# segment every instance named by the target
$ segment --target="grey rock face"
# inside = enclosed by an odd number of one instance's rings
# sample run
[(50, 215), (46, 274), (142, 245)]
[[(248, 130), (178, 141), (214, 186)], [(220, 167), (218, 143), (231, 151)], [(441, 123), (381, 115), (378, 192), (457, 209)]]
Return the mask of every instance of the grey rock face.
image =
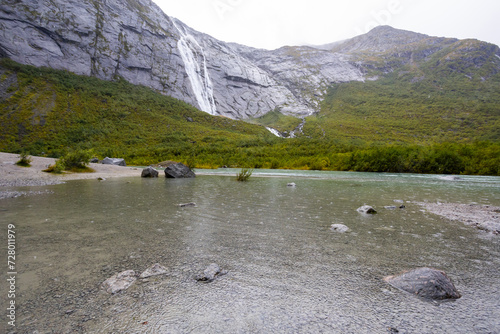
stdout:
[(147, 167), (143, 169), (141, 173), (141, 177), (146, 178), (155, 178), (159, 176), (159, 172), (155, 169), (152, 167)]
[(299, 49), (300, 56), (285, 48), (274, 51), (259, 50), (227, 44), (194, 30), (164, 14), (151, 0), (145, 0), (69, 1), (3, 1), (0, 7), (0, 54), (24, 64), (68, 70), (77, 74), (92, 76), (107, 80), (122, 78), (135, 84), (148, 86), (160, 92), (185, 101), (209, 113), (238, 119), (260, 116), (277, 108), (287, 115), (306, 116), (317, 110), (319, 99), (329, 83), (353, 80), (364, 80), (361, 71), (351, 64), (346, 56), (312, 48)]
[(192, 178), (196, 177), (195, 173), (188, 167), (185, 165), (181, 163), (177, 163), (169, 166), (164, 170), (166, 178)]
[(416, 295), (423, 298), (435, 300), (456, 299), (462, 297), (444, 271), (428, 268), (419, 268), (396, 276), (389, 276), (383, 279), (397, 288)]
[(107, 158), (103, 159), (101, 163), (104, 164), (114, 165), (119, 166), (126, 166), (126, 163), (124, 159), (118, 158), (113, 158), (105, 157)]

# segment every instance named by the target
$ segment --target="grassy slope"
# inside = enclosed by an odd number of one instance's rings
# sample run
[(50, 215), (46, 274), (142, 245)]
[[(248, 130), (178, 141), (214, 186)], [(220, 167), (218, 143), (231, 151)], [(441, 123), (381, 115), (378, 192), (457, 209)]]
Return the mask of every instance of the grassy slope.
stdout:
[[(380, 144), (385, 135), (381, 135), (378, 142), (363, 136), (367, 131), (361, 131), (356, 135), (335, 128), (336, 110), (325, 108), (319, 119), (308, 118), (307, 130), (312, 136), (293, 139), (277, 138), (261, 126), (206, 114), (178, 100), (158, 94), (148, 88), (132, 85), (124, 81), (107, 82), (66, 72), (24, 66), (3, 59), (0, 63), (0, 151), (57, 157), (76, 149), (92, 149), (100, 159), (106, 156), (126, 158), (128, 164), (146, 165), (166, 160), (182, 161), (198, 168), (226, 166), (260, 168), (284, 168), (330, 170), (354, 170), (361, 171), (482, 174), (500, 175), (500, 145), (498, 141), (467, 144), (392, 145)], [(380, 86), (374, 85), (372, 93), (369, 88), (353, 92), (350, 84), (330, 91), (332, 98), (325, 101), (325, 106), (338, 102), (334, 94), (342, 92), (341, 96), (359, 100), (359, 94), (379, 95)], [(292, 124), (290, 118), (272, 116), (282, 124)], [(352, 118), (353, 127), (364, 128), (364, 124)], [(385, 89), (400, 94), (387, 82)], [(403, 103), (400, 95), (395, 97), (392, 103)], [(493, 120), (498, 119), (493, 112)]]
[(0, 84), (9, 83), (8, 87), (3, 87), (4, 99), (0, 100), (0, 150), (8, 152), (28, 151), (32, 154), (45, 155), (57, 157), (69, 149), (93, 149), (97, 156), (125, 157), (130, 164), (147, 164), (169, 159), (189, 160), (200, 154), (200, 165), (211, 165), (219, 163), (214, 157), (210, 157), (210, 151), (222, 147), (230, 147), (240, 142), (264, 141), (273, 139), (273, 135), (262, 127), (220, 117), (214, 117), (200, 111), (181, 101), (158, 94), (147, 88), (132, 85), (124, 81), (108, 82), (64, 72), (19, 65), (4, 59), (1, 64), (3, 68), (0, 80)]
[(323, 135), (330, 138), (357, 138), (366, 142), (409, 143), (427, 144), (445, 142), (471, 142), (479, 140), (500, 141), (500, 84), (499, 61), (492, 50), (495, 46), (472, 40), (463, 40), (455, 43), (424, 59), (410, 61), (402, 66), (393, 66), (400, 60), (387, 54), (381, 55), (374, 62), (374, 67), (384, 68), (384, 63), (391, 63), (395, 70), (388, 74), (375, 71), (371, 75), (380, 75), (380, 79), (375, 81), (343, 83), (332, 86), (323, 102), (321, 112), (314, 117), (308, 118), (305, 130), (308, 135), (317, 137)]

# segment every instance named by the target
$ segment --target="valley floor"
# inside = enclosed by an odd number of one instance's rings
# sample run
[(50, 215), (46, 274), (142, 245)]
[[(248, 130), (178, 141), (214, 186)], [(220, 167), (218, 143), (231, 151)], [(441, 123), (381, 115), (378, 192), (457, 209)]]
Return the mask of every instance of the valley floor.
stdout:
[[(35, 187), (27, 190), (21, 190), (15, 187), (30, 187), (50, 185), (63, 183), (70, 180), (95, 179), (101, 178), (106, 179), (120, 177), (140, 177), (141, 173), (138, 168), (130, 167), (123, 167), (99, 164), (90, 164), (90, 167), (96, 171), (93, 173), (75, 173), (53, 174), (43, 172), (42, 170), (55, 163), (55, 158), (32, 157), (31, 167), (20, 167), (15, 164), (20, 159), (17, 154), (4, 153), (0, 152), (0, 199), (17, 197), (25, 195), (35, 195), (42, 192), (37, 191)], [(418, 203), (428, 212), (438, 215), (445, 219), (456, 220), (468, 225), (496, 234), (500, 234), (500, 207), (451, 203)]]

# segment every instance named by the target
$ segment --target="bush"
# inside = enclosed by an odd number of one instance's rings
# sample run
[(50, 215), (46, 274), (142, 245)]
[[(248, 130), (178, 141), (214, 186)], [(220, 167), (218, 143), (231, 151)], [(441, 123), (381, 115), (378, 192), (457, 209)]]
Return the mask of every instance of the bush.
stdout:
[(28, 154), (23, 152), (23, 153), (20, 154), (19, 157), (20, 160), (16, 162), (16, 165), (23, 167), (30, 167), (31, 165), (32, 159)]
[(42, 171), (44, 172), (57, 174), (61, 174), (65, 170), (65, 166), (63, 161), (61, 159), (57, 159), (54, 165), (51, 165), (46, 169)]
[(236, 179), (238, 180), (236, 181), (241, 181), (243, 182), (248, 181), (253, 172), (253, 169), (249, 169), (245, 168), (238, 173)]
[(91, 170), (88, 166), (90, 163), (91, 158), (92, 160), (93, 154), (90, 150), (85, 151), (81, 150), (77, 150), (69, 153), (64, 156), (60, 159), (64, 165), (64, 169), (69, 171), (80, 172), (86, 172)]

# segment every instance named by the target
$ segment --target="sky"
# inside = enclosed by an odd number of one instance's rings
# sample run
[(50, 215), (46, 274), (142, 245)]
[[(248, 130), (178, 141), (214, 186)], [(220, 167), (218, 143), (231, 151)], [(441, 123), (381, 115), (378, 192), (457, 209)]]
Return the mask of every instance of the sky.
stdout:
[(340, 0), (153, 0), (167, 15), (175, 17), (194, 29), (226, 42), (233, 42), (258, 48), (274, 49), (287, 45), (320, 45), (343, 40), (365, 33), (379, 25), (389, 25), (393, 27), (439, 37), (473, 38), (500, 45), (499, 19), (500, 15), (500, 1), (496, 0)]

